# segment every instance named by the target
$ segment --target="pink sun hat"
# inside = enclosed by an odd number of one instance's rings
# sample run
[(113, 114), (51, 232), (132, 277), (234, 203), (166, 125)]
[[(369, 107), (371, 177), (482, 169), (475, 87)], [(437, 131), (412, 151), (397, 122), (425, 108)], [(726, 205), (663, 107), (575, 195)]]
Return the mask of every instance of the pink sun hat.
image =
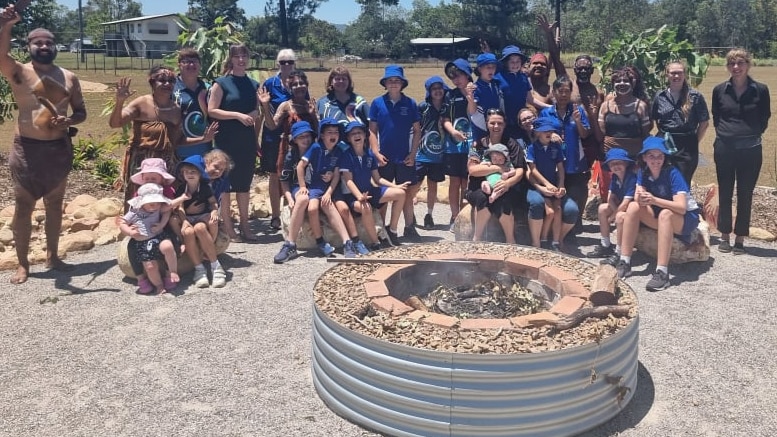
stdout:
[(168, 173), (165, 161), (160, 158), (147, 158), (142, 161), (138, 172), (132, 175), (129, 180), (138, 185), (143, 185), (142, 175), (145, 173), (156, 173), (160, 175), (164, 178), (166, 184), (170, 184), (175, 181), (175, 177), (169, 173)]

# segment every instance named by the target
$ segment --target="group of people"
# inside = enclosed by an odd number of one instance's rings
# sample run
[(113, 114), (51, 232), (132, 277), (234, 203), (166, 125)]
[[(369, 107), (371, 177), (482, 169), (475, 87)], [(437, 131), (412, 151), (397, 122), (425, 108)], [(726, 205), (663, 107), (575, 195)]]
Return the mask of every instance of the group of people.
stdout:
[[(636, 69), (625, 67), (612, 73), (612, 94), (606, 96), (590, 82), (594, 64), (590, 56), (580, 55), (574, 61), (574, 79), (567, 74), (548, 24), (541, 21), (548, 36), (550, 58), (539, 52), (529, 57), (516, 46), (506, 46), (499, 57), (486, 51), (477, 57), (475, 69), (463, 58), (446, 63), (441, 75), (426, 79), (424, 98), (418, 102), (403, 92), (409, 83), (400, 65), (387, 65), (380, 83), (387, 91), (370, 102), (355, 92), (352, 74), (344, 65), (333, 68), (326, 82), (326, 95), (316, 100), (310, 96), (307, 74), (295, 68), (296, 54), (288, 48), (277, 53), (278, 73), (261, 84), (245, 74), (250, 54), (245, 45), (232, 45), (221, 76), (210, 85), (200, 78), (199, 53), (186, 47), (178, 53), (178, 73), (165, 66), (152, 67), (148, 77), (151, 93), (125, 103), (133, 93), (129, 79), (119, 79), (109, 125), (116, 128), (131, 123), (131, 139), (123, 159), (121, 182), (125, 194), (126, 214), (119, 220), (121, 230), (133, 240), (129, 247), (141, 293), (166, 292), (179, 282), (175, 260), (183, 251), (195, 265), (195, 285), (224, 287), (226, 275), (217, 258), (214, 244), (219, 224), (233, 241), (256, 241), (248, 220), (248, 196), (259, 154), (260, 169), (269, 173), (270, 227), (279, 230), (281, 201), (292, 209), (288, 237), (273, 261), (280, 264), (297, 256), (296, 239), (306, 216), (321, 254), (329, 257), (335, 250), (322, 236), (320, 210), (344, 243), (343, 252), (347, 258), (400, 243), (399, 218), (403, 216), (402, 240), (418, 241), (417, 227), (431, 230), (438, 183), (449, 177), (450, 226), (466, 202), (472, 206), (475, 242), (483, 239), (490, 217), (496, 217), (508, 243), (516, 243), (515, 215), (526, 214), (531, 245), (562, 251), (581, 226), (580, 213), (586, 202), (592, 164), (600, 161), (603, 204), (599, 208), (601, 243), (589, 255), (616, 266), (620, 278), (630, 275), (630, 259), (640, 223), (659, 230), (657, 269), (647, 288), (656, 291), (669, 286), (668, 265), (672, 237), (687, 239), (699, 221), (699, 210), (688, 188), (698, 162), (698, 146), (710, 122), (705, 98), (688, 84), (684, 64), (672, 61), (667, 67), (668, 87), (649, 101)], [(10, 281), (24, 283), (29, 273), (30, 214), (36, 200), (43, 197), (46, 207), (47, 263), (51, 268), (68, 268), (57, 256), (61, 205), (72, 155), (72, 127), (87, 117), (77, 77), (53, 63), (57, 53), (53, 34), (45, 29), (32, 30), (27, 39), (32, 61), (23, 65), (10, 56), (10, 28), (20, 18), (11, 5), (0, 14), (0, 71), (10, 81), (20, 112), (10, 159), (17, 204), (14, 231), (19, 268)], [(720, 252), (745, 253), (743, 238), (748, 235), (752, 194), (762, 163), (761, 138), (770, 117), (769, 90), (748, 75), (753, 60), (746, 50), (734, 49), (725, 56), (731, 78), (713, 89), (712, 118), (716, 130), (715, 159), (720, 189)], [(429, 195), (423, 222), (416, 224), (413, 201), (425, 178)], [(386, 226), (386, 238), (380, 238), (373, 222), (375, 209)], [(230, 212), (231, 193), (236, 193), (239, 221), (236, 230)], [(732, 223), (733, 186), (737, 187), (737, 223)], [(368, 241), (360, 239), (355, 220), (362, 220)], [(618, 228), (616, 243), (610, 240), (611, 224)], [(556, 80), (549, 83), (550, 65), (556, 69)]]

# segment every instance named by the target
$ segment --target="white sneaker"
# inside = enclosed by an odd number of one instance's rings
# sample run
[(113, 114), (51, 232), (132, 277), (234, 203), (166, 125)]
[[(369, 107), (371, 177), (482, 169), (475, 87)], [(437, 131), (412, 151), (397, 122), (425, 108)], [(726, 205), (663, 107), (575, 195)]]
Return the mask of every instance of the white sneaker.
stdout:
[(194, 283), (197, 288), (206, 288), (210, 286), (208, 279), (206, 270), (203, 268), (195, 269), (194, 276)]
[(223, 268), (220, 266), (212, 271), (213, 277), (212, 286), (215, 288), (223, 288), (226, 284), (226, 274)]

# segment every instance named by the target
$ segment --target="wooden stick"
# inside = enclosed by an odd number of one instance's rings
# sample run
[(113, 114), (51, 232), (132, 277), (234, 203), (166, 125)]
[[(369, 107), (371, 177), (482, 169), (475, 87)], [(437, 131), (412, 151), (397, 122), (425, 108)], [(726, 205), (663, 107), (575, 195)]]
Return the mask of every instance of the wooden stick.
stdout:
[(338, 263), (370, 264), (372, 263), (391, 264), (453, 264), (476, 265), (480, 263), (479, 261), (465, 260), (423, 259), (398, 259), (386, 258), (382, 259), (376, 258), (327, 258), (327, 262)]
[(629, 305), (607, 305), (605, 306), (580, 308), (573, 313), (560, 319), (551, 325), (558, 331), (561, 331), (573, 328), (585, 320), (590, 317), (599, 318), (603, 318), (607, 317), (611, 314), (616, 317), (623, 317), (627, 316), (631, 308)]

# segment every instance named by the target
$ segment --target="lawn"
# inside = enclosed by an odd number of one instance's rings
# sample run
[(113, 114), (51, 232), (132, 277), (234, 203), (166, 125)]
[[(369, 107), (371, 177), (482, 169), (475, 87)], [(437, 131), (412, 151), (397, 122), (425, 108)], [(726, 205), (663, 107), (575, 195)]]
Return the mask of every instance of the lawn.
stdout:
[[(145, 71), (139, 69), (141, 60), (133, 59), (133, 70), (129, 69), (130, 59), (120, 59), (95, 57), (89, 58), (87, 64), (75, 65), (75, 54), (61, 53), (61, 64), (74, 70), (82, 81), (101, 83), (112, 86), (119, 77), (126, 75), (133, 78), (133, 87), (139, 95), (149, 91)], [(85, 97), (89, 116), (87, 121), (79, 126), (81, 136), (91, 136), (98, 140), (103, 140), (118, 131), (108, 127), (107, 117), (101, 117), (100, 114), (107, 100), (112, 96), (112, 92), (86, 92)], [(359, 65), (349, 64), (353, 77), (356, 91), (370, 100), (384, 92), (379, 82), (383, 72), (382, 65), (371, 63), (359, 63)], [(758, 185), (777, 186), (777, 131), (774, 120), (764, 139), (764, 161)], [(442, 62), (428, 64), (407, 66), (405, 72), (410, 84), (405, 93), (417, 99), (422, 99), (425, 93), (423, 84), (428, 77), (443, 74), (443, 66)], [(712, 155), (712, 145), (714, 138), (714, 130), (710, 128), (700, 147), (702, 156), (700, 165), (694, 180), (700, 184), (715, 182), (715, 173)], [(307, 72), (312, 96), (320, 96), (324, 94), (325, 84), (331, 64), (327, 61), (303, 63), (303, 69), (312, 68)], [(713, 87), (729, 77), (724, 66), (712, 66), (704, 82), (699, 88), (709, 103)], [(764, 66), (752, 68), (751, 73), (754, 79), (765, 83), (773, 90), (777, 90), (777, 67)], [(13, 131), (13, 121), (0, 126), (0, 138), (6, 139), (0, 145), (0, 150), (7, 151)], [(143, 60), (145, 68), (158, 61)], [(273, 72), (261, 71), (265, 77)], [(774, 98), (772, 106), (777, 108)]]

